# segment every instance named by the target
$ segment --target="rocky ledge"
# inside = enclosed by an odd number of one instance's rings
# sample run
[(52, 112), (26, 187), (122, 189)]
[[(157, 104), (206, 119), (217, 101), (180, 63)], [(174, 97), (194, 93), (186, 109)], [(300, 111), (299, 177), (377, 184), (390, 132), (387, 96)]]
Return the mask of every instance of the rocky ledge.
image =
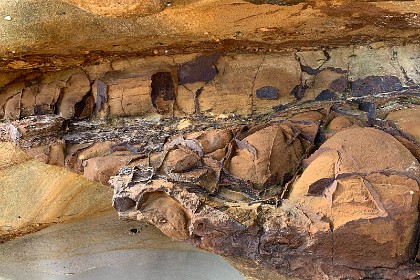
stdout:
[[(367, 127), (358, 119), (337, 113), (333, 110), (325, 116), (319, 111), (311, 111), (281, 120), (275, 120), (258, 125), (246, 125), (231, 129), (213, 129), (179, 135), (166, 142), (163, 152), (145, 162), (122, 168), (117, 176), (112, 176), (110, 182), (114, 189), (113, 204), (122, 217), (148, 221), (172, 238), (186, 241), (204, 249), (226, 256), (244, 258), (273, 267), (284, 275), (320, 280), (324, 277), (354, 279), (370, 278), (381, 279), (412, 279), (418, 277), (420, 267), (414, 264), (418, 241), (419, 163), (404, 143), (414, 143), (393, 126)], [(314, 151), (316, 136), (319, 132), (326, 133), (327, 140)]]
[(255, 265), (273, 273), (269, 278), (294, 277), (308, 279), (416, 279), (420, 272), (420, 266), (416, 261), (419, 242), (418, 236), (420, 156), (418, 121), (420, 117), (419, 97), (403, 94), (329, 102), (309, 102), (274, 112), (247, 117), (233, 116), (147, 117), (120, 118), (104, 121), (72, 121), (68, 123), (60, 116), (51, 115), (37, 116), (6, 122), (2, 134), (2, 139), (12, 142), (33, 157), (46, 163), (62, 166), (82, 174), (89, 179), (112, 185), (114, 190), (113, 205), (123, 219), (146, 220), (171, 237), (230, 258), (240, 270), (255, 278), (264, 279), (268, 277), (251, 269)]
[(231, 0), (117, 1), (65, 0), (61, 1), (9, 0), (0, 4), (3, 21), (0, 39), (0, 193), (2, 210), (0, 214), (0, 241), (50, 224), (107, 210), (112, 204), (122, 219), (145, 220), (172, 238), (224, 256), (250, 279), (420, 279), (419, 201), (420, 193), (420, 92), (419, 1)]

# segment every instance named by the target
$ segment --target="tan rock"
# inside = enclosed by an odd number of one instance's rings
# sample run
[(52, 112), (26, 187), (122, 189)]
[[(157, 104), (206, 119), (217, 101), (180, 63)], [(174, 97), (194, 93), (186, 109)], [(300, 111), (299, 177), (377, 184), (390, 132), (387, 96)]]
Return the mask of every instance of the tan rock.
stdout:
[(390, 171), (405, 172), (411, 176), (415, 177), (420, 175), (420, 168), (417, 161), (405, 147), (390, 135), (379, 130), (371, 128), (352, 128), (337, 133), (333, 138), (322, 145), (322, 148), (331, 149), (341, 152), (346, 151), (340, 155), (340, 169), (339, 173), (350, 173), (354, 172), (363, 173), (368, 173), (378, 171)]
[(227, 146), (232, 139), (232, 135), (231, 131), (227, 130), (211, 130), (199, 133), (195, 133), (187, 136), (187, 139), (196, 139), (199, 144), (203, 150), (204, 154), (208, 154), (227, 147)]
[(176, 130), (181, 130), (189, 127), (193, 125), (193, 122), (191, 120), (187, 119), (182, 119), (178, 124), (176, 128), (178, 129)]
[(150, 92), (151, 81), (143, 78), (129, 78), (125, 79), (120, 79), (108, 85), (108, 96), (109, 116), (140, 116), (152, 112), (153, 108)]
[(20, 109), (21, 109), (20, 115), (24, 117), (24, 116), (28, 116), (35, 115), (35, 105), (36, 107), (35, 101), (35, 97), (37, 93), (36, 91), (37, 91), (36, 87), (27, 87), (29, 88), (25, 88), (22, 90), (21, 99)]
[(4, 110), (4, 118), (10, 120), (19, 119), (21, 110), (20, 111), (21, 102), (21, 98), (22, 94), (20, 93), (19, 93), (8, 99), (5, 105)]
[(128, 16), (143, 16), (148, 15), (162, 11), (165, 7), (163, 1), (159, 0), (105, 0), (100, 2), (92, 0), (63, 0), (65, 1), (74, 4), (83, 9), (87, 10), (96, 14), (115, 17)]
[(30, 159), (28, 155), (11, 143), (9, 142), (0, 142), (0, 169), (3, 169), (9, 166), (11, 166), (17, 164), (22, 163)]
[[(39, 85), (35, 100), (35, 105), (40, 112), (44, 114), (50, 114), (55, 113), (54, 108), (59, 98), (62, 89), (65, 85), (65, 83), (59, 80), (56, 80), (49, 83)], [(34, 110), (35, 112), (35, 107)]]
[(290, 121), (298, 122), (301, 121), (306, 121), (316, 122), (322, 120), (324, 117), (324, 115), (318, 111), (309, 111), (307, 112), (299, 113), (287, 119)]
[(186, 114), (191, 114), (195, 113), (195, 98), (197, 90), (199, 90), (204, 87), (205, 83), (206, 82), (198, 82), (194, 83), (190, 83), (183, 85), (178, 86), (176, 101), (177, 108), (183, 113)]
[(420, 106), (415, 106), (410, 108), (394, 111), (387, 115), (386, 119), (393, 121), (400, 130), (412, 136), (417, 143), (420, 143), (420, 124), (419, 126), (420, 118)]
[(84, 166), (83, 173), (84, 177), (90, 180), (100, 182), (105, 185), (108, 185), (108, 180), (109, 182), (110, 177), (116, 175), (120, 169), (122, 167), (128, 164), (133, 157), (134, 156), (118, 156), (110, 155), (108, 156), (96, 157), (88, 159), (84, 162)]
[(54, 222), (66, 221), (83, 217), (110, 209), (110, 202), (112, 195), (112, 190), (98, 183), (90, 182), (81, 176), (56, 166), (47, 165), (35, 160), (28, 160), (27, 156), (17, 149), (13, 153), (10, 149), (10, 144), (0, 144), (0, 180), (1, 184), (0, 195), (2, 206), (0, 213), (0, 235), (7, 234), (16, 234)]
[(164, 233), (170, 237), (176, 240), (184, 240), (188, 238), (188, 231), (187, 227), (189, 221), (188, 216), (182, 208), (182, 206), (169, 196), (162, 192), (155, 192), (150, 194), (142, 204), (140, 209), (145, 217), (147, 219), (159, 229)]
[(216, 114), (233, 113), (241, 115), (251, 114), (252, 105), (252, 91), (254, 79), (257, 72), (255, 66), (262, 62), (262, 57), (247, 55), (236, 55), (232, 57), (224, 57), (220, 59), (217, 64), (217, 68), (220, 69), (221, 75), (216, 76), (216, 79), (206, 85), (199, 97), (199, 106), (200, 112), (207, 114), (210, 113)]
[(308, 160), (309, 164), (301, 176), (293, 185), (289, 198), (293, 202), (297, 203), (305, 211), (324, 217), (329, 221), (334, 237), (334, 260), (337, 264), (348, 265), (356, 267), (374, 267), (379, 266), (392, 267), (412, 257), (414, 253), (413, 230), (416, 226), (418, 217), (419, 187), (417, 182), (411, 178), (418, 178), (420, 165), (407, 149), (389, 134), (370, 128), (353, 128), (339, 132), (321, 146)]
[[(290, 55), (266, 55), (263, 59), (262, 63), (259, 64), (257, 73), (254, 80), (252, 90), (253, 88), (253, 111), (257, 113), (267, 112), (272, 110), (272, 107), (283, 104), (286, 104), (295, 100), (294, 96), (290, 94), (294, 87), (301, 83), (301, 72), (299, 63), (296, 60), (293, 55), (289, 54)], [(258, 97), (257, 90), (264, 87), (272, 87), (278, 90), (278, 97), (273, 100)]]
[(238, 143), (238, 147), (235, 151), (231, 159), (227, 164), (227, 168), (231, 174), (254, 183), (258, 189), (270, 181), (277, 182), (287, 173), (291, 174), (297, 166), (304, 154), (304, 150), (298, 138), (293, 141), (291, 132), (278, 125), (271, 125), (256, 132), (246, 137)]
[(59, 142), (50, 146), (49, 156), (49, 160), (48, 164), (55, 165), (62, 167), (64, 167), (65, 161), (65, 142), (63, 141), (61, 142)]
[(385, 48), (375, 49), (369, 49), (369, 47), (360, 47), (355, 49), (351, 59), (349, 61), (349, 79), (352, 81), (365, 78), (369, 76), (390, 76), (397, 77), (403, 85), (405, 81), (404, 75), (400, 67), (396, 67), (397, 65), (392, 57), (392, 52)]
[(67, 154), (65, 162), (67, 167), (79, 172), (83, 172), (84, 166), (86, 161), (92, 158), (101, 157), (111, 154), (111, 145), (115, 143), (107, 140), (103, 142), (99, 142), (91, 144), (67, 145)]
[(67, 82), (66, 86), (63, 90), (62, 97), (59, 105), (58, 106), (58, 112), (63, 118), (67, 119), (75, 116), (76, 110), (75, 105), (79, 102), (89, 93), (90, 89), (90, 81), (84, 72), (73, 74)]
[(162, 170), (167, 173), (177, 173), (191, 170), (192, 168), (197, 166), (200, 162), (200, 157), (194, 152), (188, 149), (180, 147), (169, 151), (162, 165)]
[(17, 119), (20, 115), (20, 97), (22, 93), (23, 88), (25, 87), (23, 83), (16, 83), (10, 85), (6, 87), (0, 95), (0, 114), (1, 118)]

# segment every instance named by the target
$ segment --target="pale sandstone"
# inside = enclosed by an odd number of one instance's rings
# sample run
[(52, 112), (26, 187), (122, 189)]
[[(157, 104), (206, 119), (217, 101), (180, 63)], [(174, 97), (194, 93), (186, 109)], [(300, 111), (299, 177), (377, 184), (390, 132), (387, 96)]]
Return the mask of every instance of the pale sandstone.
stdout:
[[(419, 188), (418, 184), (414, 179), (419, 178), (420, 164), (406, 148), (391, 136), (381, 131), (369, 128), (353, 128), (339, 132), (321, 146), (319, 150), (308, 159), (308, 166), (298, 180), (293, 184), (289, 199), (297, 203), (304, 209), (314, 213), (329, 220), (334, 237), (334, 261), (339, 264), (349, 264), (356, 267), (370, 267), (381, 266), (393, 267), (413, 256), (413, 230), (416, 226), (418, 212)], [(369, 238), (369, 242), (363, 241), (364, 237)], [(382, 143), (379, 147), (378, 140)]]
[(388, 120), (393, 121), (400, 130), (408, 134), (418, 143), (420, 143), (420, 106), (414, 106), (410, 108), (394, 111), (388, 114), (386, 118)]

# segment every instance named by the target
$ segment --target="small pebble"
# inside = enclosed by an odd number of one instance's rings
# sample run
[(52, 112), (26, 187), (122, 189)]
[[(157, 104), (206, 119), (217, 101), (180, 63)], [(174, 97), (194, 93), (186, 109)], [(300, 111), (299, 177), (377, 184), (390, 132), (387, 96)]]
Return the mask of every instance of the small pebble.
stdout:
[(7, 17), (6, 15), (4, 19), (7, 21), (11, 21), (12, 19), (12, 17), (8, 15)]

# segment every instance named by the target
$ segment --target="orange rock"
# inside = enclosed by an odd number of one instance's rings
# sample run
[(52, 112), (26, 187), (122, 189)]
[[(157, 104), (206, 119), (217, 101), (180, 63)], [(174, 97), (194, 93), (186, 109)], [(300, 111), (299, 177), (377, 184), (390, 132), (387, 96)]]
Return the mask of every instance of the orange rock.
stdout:
[(398, 263), (406, 261), (414, 255), (413, 233), (418, 220), (419, 184), (412, 178), (419, 178), (420, 172), (420, 165), (410, 152), (400, 143), (387, 133), (371, 128), (353, 128), (338, 132), (330, 139), (325, 142), (308, 160), (309, 164), (299, 179), (294, 182), (290, 193), (289, 200), (297, 204), (308, 213), (313, 213), (329, 221), (334, 238), (334, 253), (333, 258), (335, 263), (355, 267), (395, 267)]
[(197, 154), (190, 150), (181, 147), (169, 151), (162, 165), (162, 170), (167, 173), (177, 173), (190, 170), (198, 165), (200, 161), (200, 157)]
[(108, 85), (108, 96), (109, 116), (140, 116), (153, 111), (152, 100), (151, 101), (150, 91), (151, 81), (143, 78), (127, 78), (113, 81), (112, 83)]
[(159, 12), (163, 10), (165, 6), (161, 0), (104, 0), (99, 2), (94, 0), (63, 0), (65, 1), (74, 4), (83, 9), (87, 10), (96, 14), (115, 17), (128, 16), (143, 16)]
[(257, 131), (241, 140), (231, 159), (227, 164), (229, 172), (233, 175), (246, 180), (253, 182), (257, 188), (261, 188), (265, 183), (274, 179), (273, 183), (277, 182), (282, 179), (284, 175), (293, 173), (304, 153), (304, 150), (299, 139), (291, 139), (292, 135), (287, 132), (280, 125), (272, 125)]
[(120, 168), (128, 164), (133, 157), (134, 156), (118, 156), (108, 155), (110, 156), (97, 157), (86, 160), (83, 172), (83, 174), (87, 179), (100, 182), (105, 185), (108, 185), (108, 182), (111, 176), (117, 174)]
[(67, 119), (75, 116), (75, 105), (79, 102), (89, 93), (90, 89), (90, 81), (84, 72), (73, 74), (67, 82), (66, 86), (63, 90), (62, 97), (59, 105), (58, 106), (58, 112), (63, 118)]

